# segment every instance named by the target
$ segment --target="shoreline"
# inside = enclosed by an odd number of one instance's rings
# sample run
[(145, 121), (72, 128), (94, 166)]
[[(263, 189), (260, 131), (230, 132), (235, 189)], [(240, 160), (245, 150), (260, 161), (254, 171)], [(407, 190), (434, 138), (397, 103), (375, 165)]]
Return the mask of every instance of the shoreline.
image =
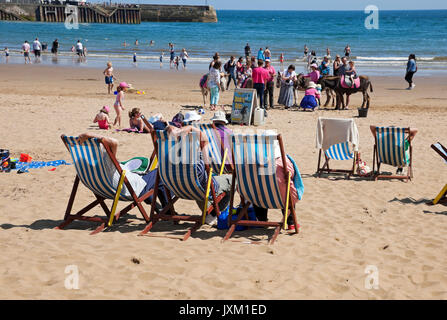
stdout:
[[(188, 59), (186, 66), (186, 70), (183, 70), (183, 65), (180, 61), (179, 70), (169, 67), (170, 62), (168, 57), (164, 56), (162, 68), (160, 62), (154, 58), (137, 58), (137, 63), (133, 63), (131, 57), (125, 59), (120, 57), (116, 57), (108, 59), (103, 56), (88, 56), (83, 60), (79, 59), (76, 55), (67, 54), (55, 56), (50, 53), (42, 53), (40, 62), (37, 62), (32, 53), (30, 54), (32, 65), (36, 65), (56, 67), (67, 67), (87, 69), (91, 68), (98, 69), (105, 68), (107, 62), (111, 61), (114, 67), (127, 70), (174, 71), (192, 73), (199, 73), (203, 74), (207, 73), (208, 64), (211, 60), (205, 62), (203, 58), (196, 59), (192, 58)], [(361, 74), (372, 76), (396, 77), (405, 75), (406, 62), (399, 65), (383, 65), (376, 63), (363, 65), (356, 61), (357, 70)], [(436, 62), (431, 62), (424, 64), (418, 61), (418, 76), (439, 77), (447, 74), (447, 66), (437, 64)], [(5, 65), (25, 65), (23, 55), (16, 54), (12, 55), (8, 57), (0, 56), (0, 66)], [(298, 60), (296, 61), (285, 61), (284, 66), (291, 64), (295, 64), (297, 73), (307, 73), (306, 69), (307, 63)], [(277, 71), (280, 70), (280, 63), (274, 61), (272, 64)], [(227, 62), (226, 56), (221, 61)]]

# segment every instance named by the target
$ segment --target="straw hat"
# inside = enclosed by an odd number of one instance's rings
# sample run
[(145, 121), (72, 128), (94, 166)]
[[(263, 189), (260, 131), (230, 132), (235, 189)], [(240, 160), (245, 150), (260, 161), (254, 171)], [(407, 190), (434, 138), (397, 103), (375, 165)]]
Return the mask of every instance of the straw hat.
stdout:
[(187, 111), (183, 120), (184, 124), (185, 123), (193, 121), (197, 121), (201, 119), (201, 116), (195, 111)]
[(308, 90), (310, 88), (315, 88), (313, 89), (317, 88), (317, 85), (312, 81), (310, 81), (308, 87), (307, 85)]
[(226, 120), (226, 116), (224, 112), (222, 111), (216, 111), (213, 116), (210, 120), (214, 122), (214, 121), (218, 121), (223, 122), (226, 124), (228, 124), (228, 121)]

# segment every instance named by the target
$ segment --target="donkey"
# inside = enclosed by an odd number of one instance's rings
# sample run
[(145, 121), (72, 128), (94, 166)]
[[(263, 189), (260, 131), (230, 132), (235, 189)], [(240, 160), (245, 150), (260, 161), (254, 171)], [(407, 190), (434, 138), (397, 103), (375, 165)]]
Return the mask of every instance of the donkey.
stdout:
[(340, 110), (340, 104), (341, 102), (342, 109), (346, 109), (346, 105), (344, 101), (343, 95), (346, 94), (348, 100), (350, 95), (358, 92), (362, 92), (363, 96), (363, 102), (361, 108), (365, 108), (363, 107), (369, 108), (370, 102), (370, 97), (368, 93), (368, 89), (370, 89), (370, 92), (373, 92), (373, 87), (371, 82), (367, 76), (359, 76), (360, 80), (360, 86), (357, 88), (346, 88), (342, 87), (340, 82), (342, 77), (338, 76), (339, 77), (332, 77), (324, 79), (323, 78), (321, 82), (322, 88), (330, 88), (334, 90), (336, 94), (336, 110)]
[[(200, 80), (199, 84), (201, 91), (203, 99), (204, 105), (205, 108), (206, 106), (206, 97), (207, 97), (210, 90), (207, 86), (207, 80), (208, 74), (204, 74)], [(220, 77), (220, 84), (221, 92), (224, 92), (226, 89), (227, 79), (227, 75), (225, 75)], [(210, 101), (211, 99), (211, 94), (210, 96)]]

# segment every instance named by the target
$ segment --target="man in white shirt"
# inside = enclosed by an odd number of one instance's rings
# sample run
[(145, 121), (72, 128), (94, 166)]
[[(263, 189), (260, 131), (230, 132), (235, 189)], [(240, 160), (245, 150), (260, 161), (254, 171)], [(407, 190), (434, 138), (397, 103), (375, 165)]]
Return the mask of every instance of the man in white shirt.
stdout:
[(42, 47), (40, 42), (39, 41), (37, 37), (33, 43), (33, 51), (36, 58), (39, 57), (40, 57)]
[(24, 40), (26, 41), (22, 44), (22, 50), (24, 55), (25, 63), (26, 65), (27, 61), (30, 63), (31, 63), (31, 61), (29, 56), (30, 50), (30, 46), (28, 42), (28, 41)]
[(76, 51), (78, 56), (82, 57), (83, 55), (83, 46), (81, 42), (79, 41), (81, 40), (78, 40), (76, 46)]

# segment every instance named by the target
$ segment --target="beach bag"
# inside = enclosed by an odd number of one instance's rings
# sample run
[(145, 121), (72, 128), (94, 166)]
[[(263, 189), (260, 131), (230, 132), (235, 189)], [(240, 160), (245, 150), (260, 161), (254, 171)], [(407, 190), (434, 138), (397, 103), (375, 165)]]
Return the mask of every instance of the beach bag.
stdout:
[(368, 166), (367, 165), (365, 161), (361, 160), (360, 156), (360, 152), (358, 155), (357, 163), (356, 161), (357, 167), (357, 174), (360, 176), (369, 176), (371, 172), (371, 168)]
[(206, 86), (208, 74), (205, 74), (205, 76), (204, 74), (200, 80), (200, 87), (203, 88), (207, 88), (207, 84)]
[(10, 170), (10, 157), (9, 150), (4, 149), (0, 149), (0, 171), (8, 171), (9, 168)]
[[(229, 206), (223, 211), (221, 211), (220, 216), (219, 214), (217, 228), (221, 230), (227, 229), (229, 228), (228, 224)], [(247, 210), (247, 213), (250, 221), (257, 221), (256, 215), (253, 207), (251, 205)], [(240, 205), (239, 207), (235, 208), (233, 208), (233, 210), (231, 218), (232, 220), (236, 220), (239, 213), (242, 208)], [(236, 226), (235, 230), (238, 231), (242, 231), (247, 229), (247, 227), (241, 226)], [(245, 220), (245, 217), (243, 217), (242, 220)]]
[(146, 174), (149, 171), (150, 167), (150, 162), (148, 158), (144, 157), (135, 157), (133, 158), (128, 160), (120, 163), (125, 167), (122, 169), (128, 170), (131, 172), (142, 175)]

